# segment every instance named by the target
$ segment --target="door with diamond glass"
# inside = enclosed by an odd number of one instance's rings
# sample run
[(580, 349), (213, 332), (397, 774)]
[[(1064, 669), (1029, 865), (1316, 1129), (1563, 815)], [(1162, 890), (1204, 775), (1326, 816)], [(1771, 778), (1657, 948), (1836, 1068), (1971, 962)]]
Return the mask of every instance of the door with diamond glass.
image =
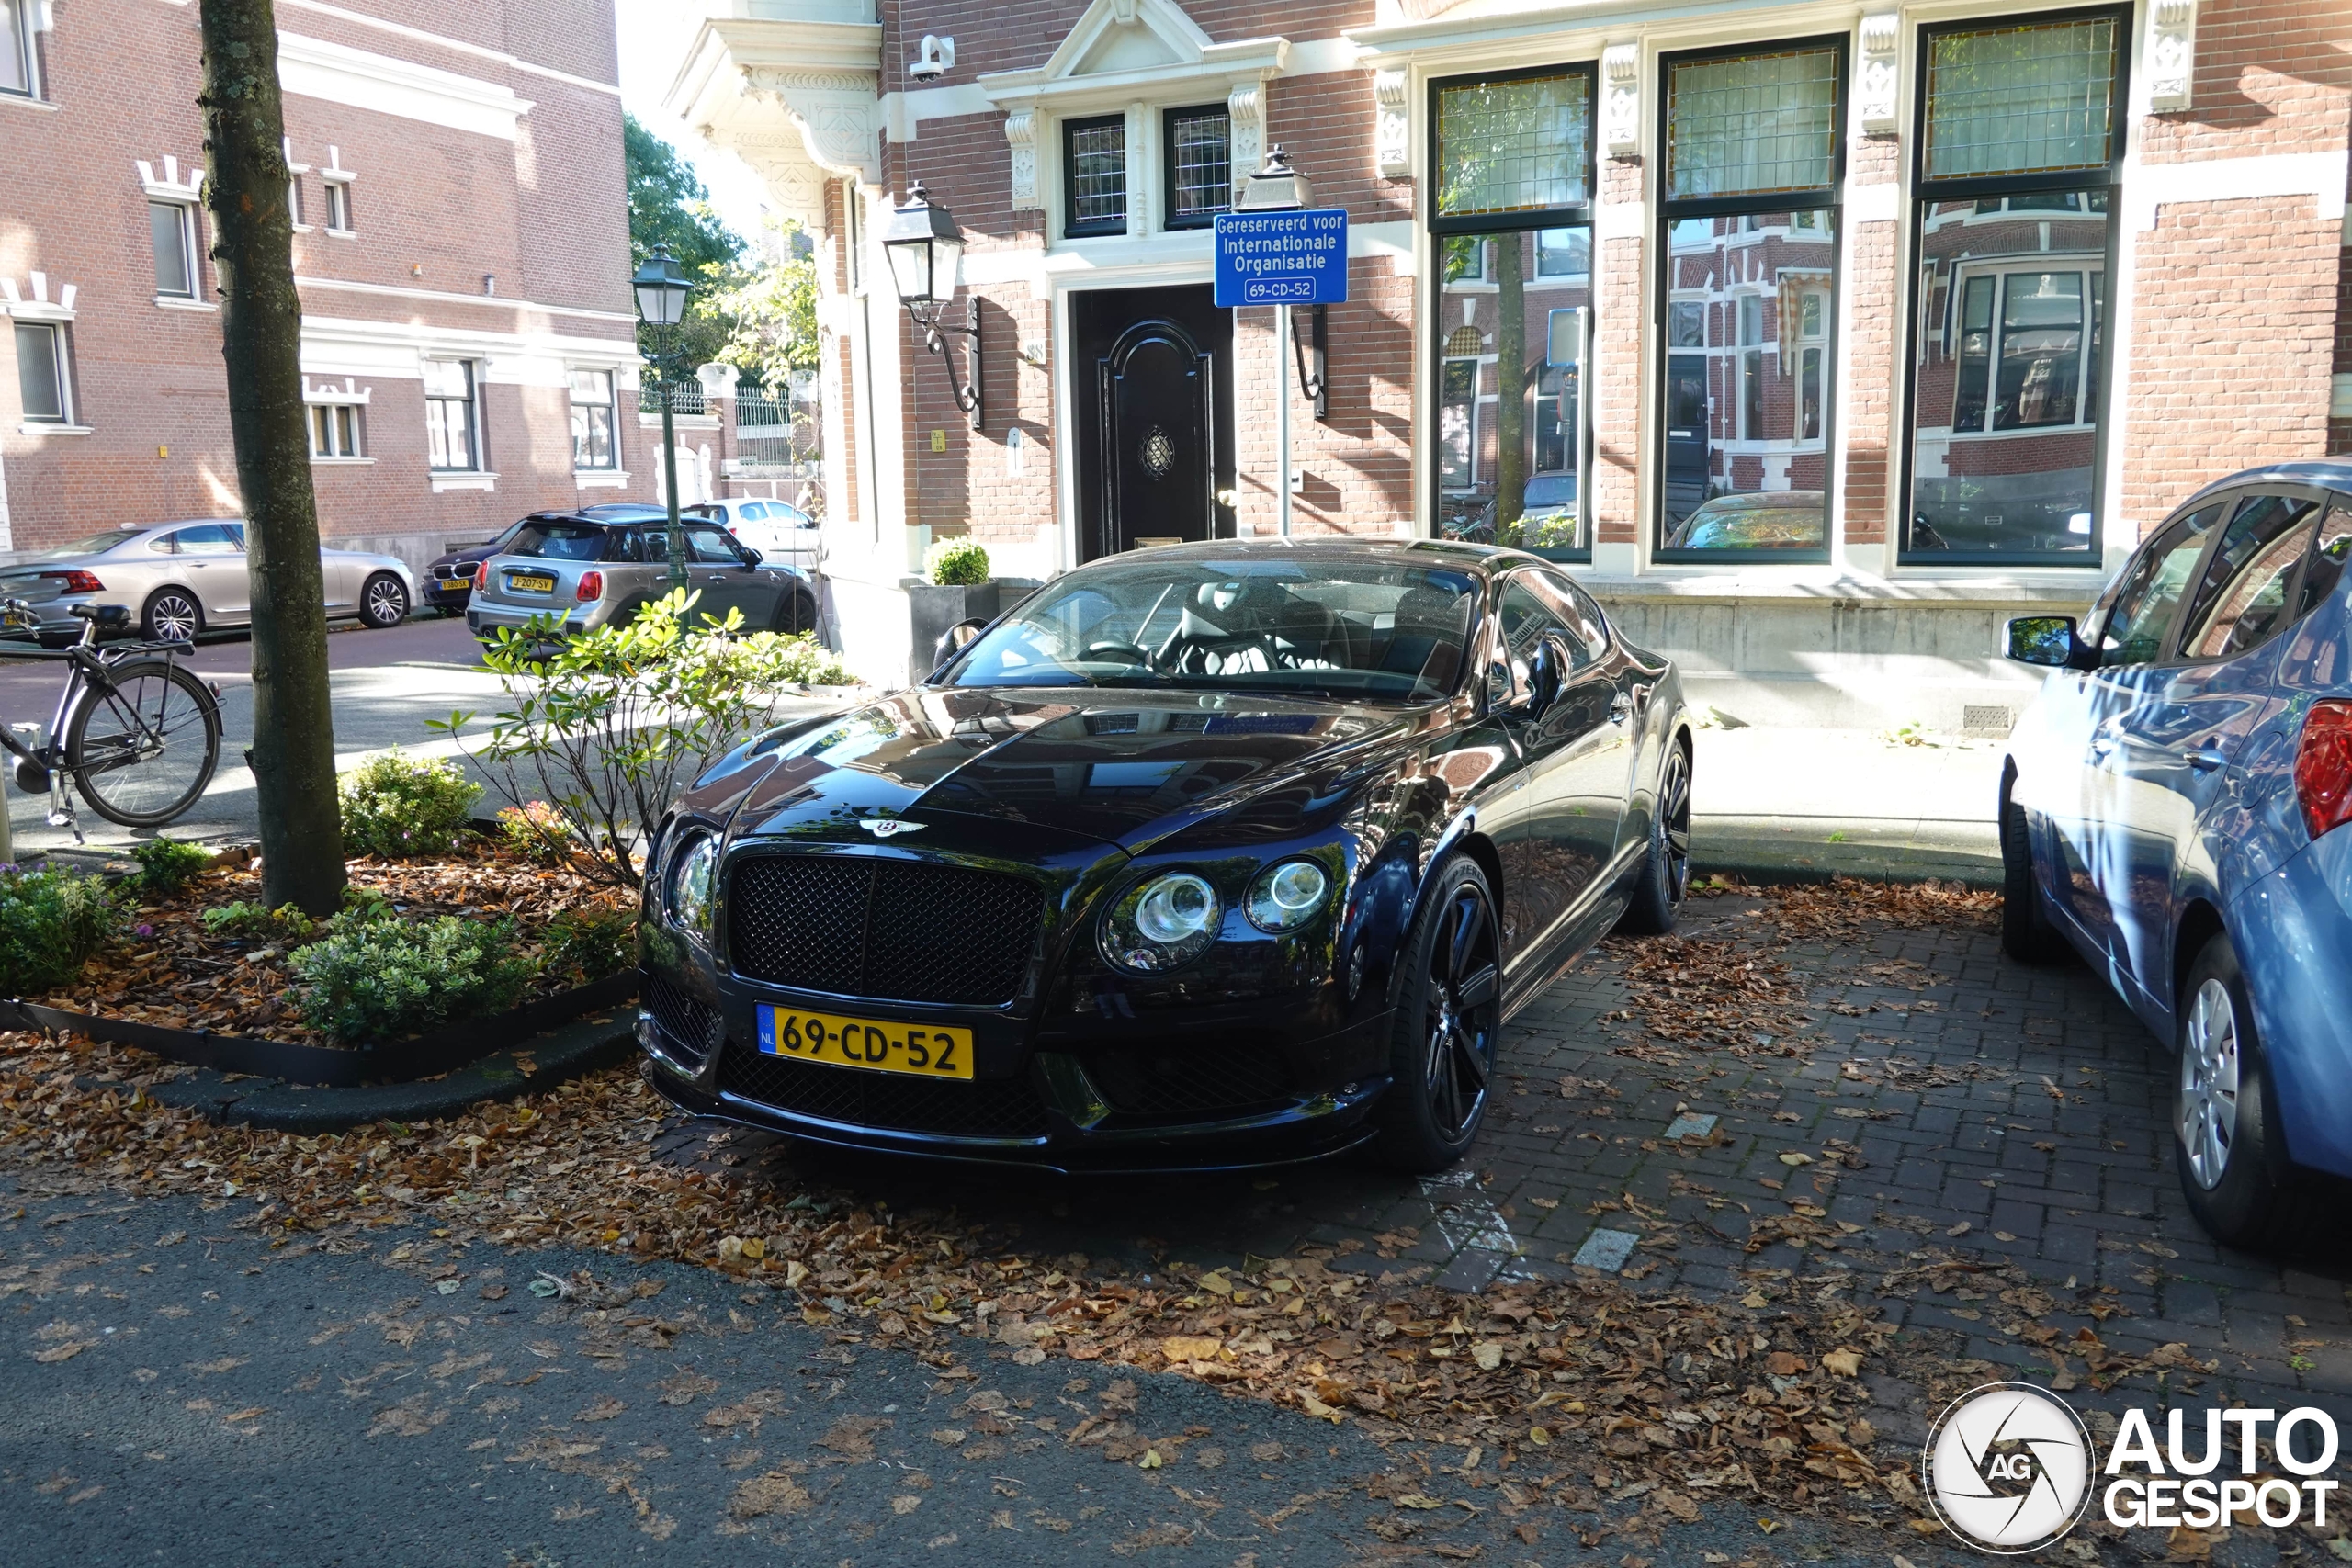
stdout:
[(1077, 402), (1081, 559), (1091, 559), (1153, 544), (1232, 536), (1231, 312), (1216, 310), (1207, 288), (1175, 288), (1082, 293), (1073, 298), (1073, 321), (1081, 386)]

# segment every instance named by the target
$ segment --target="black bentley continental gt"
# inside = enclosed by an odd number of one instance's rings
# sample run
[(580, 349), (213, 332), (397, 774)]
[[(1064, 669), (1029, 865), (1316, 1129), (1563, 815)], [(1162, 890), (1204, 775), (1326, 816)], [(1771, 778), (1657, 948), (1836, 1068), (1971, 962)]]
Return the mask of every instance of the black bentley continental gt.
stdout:
[(1398, 1168), (1427, 1173), (1459, 1161), (1478, 1133), (1503, 1022), (1611, 927), (1659, 932), (1674, 923), (1688, 884), (1691, 737), (1673, 666), (1626, 641), (1576, 583), (1540, 558), (1504, 549), (1432, 542), (1262, 541), (1157, 547), (1081, 567), (1039, 590), (967, 641), (922, 685), (758, 736), (707, 771), (661, 825), (645, 884), (641, 1039), (659, 1089), (680, 1107), (829, 1145), (1089, 1171), (1246, 1167), (1321, 1156), (1364, 1144)]

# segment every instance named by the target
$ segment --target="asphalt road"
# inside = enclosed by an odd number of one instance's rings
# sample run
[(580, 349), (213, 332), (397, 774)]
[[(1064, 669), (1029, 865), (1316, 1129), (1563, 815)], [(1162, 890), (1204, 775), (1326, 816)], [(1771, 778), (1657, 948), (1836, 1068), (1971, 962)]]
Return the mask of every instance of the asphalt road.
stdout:
[[(801, 1323), (788, 1292), (750, 1292), (708, 1271), (565, 1252), (462, 1248), (412, 1230), (341, 1242), (268, 1241), (245, 1201), (118, 1199), (78, 1179), (21, 1171), (0, 1184), (0, 1560), (25, 1568), (154, 1562), (176, 1565), (716, 1564), (1098, 1563), (1130, 1557), (1175, 1568), (1269, 1568), (1441, 1557), (1507, 1563), (1886, 1562), (1886, 1549), (1793, 1524), (1766, 1538), (1747, 1511), (1726, 1507), (1662, 1540), (1619, 1537), (1589, 1554), (1577, 1542), (1600, 1518), (1512, 1501), (1506, 1473), (1459, 1473), (1462, 1450), (1376, 1445), (1355, 1422), (1338, 1427), (1187, 1380), (1053, 1360), (1024, 1368), (979, 1339), (941, 1367)], [(1163, 1452), (1156, 1468), (1068, 1440), (1091, 1415), (1127, 1418)], [(1363, 1489), (1381, 1471), (1399, 1472), (1448, 1506), (1409, 1514)], [(571, 1303), (530, 1293), (542, 1271), (577, 1284), (591, 1271), (594, 1296)], [(1919, 1568), (1959, 1558), (1906, 1541)]]

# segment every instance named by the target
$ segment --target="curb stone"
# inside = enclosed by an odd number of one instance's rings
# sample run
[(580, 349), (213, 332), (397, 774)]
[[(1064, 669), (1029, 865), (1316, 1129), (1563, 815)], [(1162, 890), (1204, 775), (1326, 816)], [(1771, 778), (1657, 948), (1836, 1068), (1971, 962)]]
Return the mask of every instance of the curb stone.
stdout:
[[(314, 1088), (247, 1077), (231, 1078), (210, 1068), (146, 1089), (147, 1097), (164, 1105), (191, 1108), (217, 1122), (304, 1134), (342, 1131), (380, 1121), (433, 1121), (478, 1103), (509, 1100), (553, 1086), (623, 1058), (635, 1044), (634, 1009), (628, 1016), (582, 1020), (555, 1029), (523, 1046), (497, 1052), (435, 1079), (354, 1088)], [(529, 1058), (527, 1072), (516, 1058)]]

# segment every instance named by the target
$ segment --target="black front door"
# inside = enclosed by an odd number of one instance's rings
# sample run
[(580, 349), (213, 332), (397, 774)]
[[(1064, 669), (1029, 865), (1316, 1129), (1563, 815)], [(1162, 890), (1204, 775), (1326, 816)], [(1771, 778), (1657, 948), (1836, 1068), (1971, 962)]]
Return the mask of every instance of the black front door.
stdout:
[(1707, 498), (1711, 461), (1707, 355), (1670, 354), (1668, 362), (1665, 500), (1665, 525), (1661, 543), (1670, 547), (1679, 542), (1672, 537), (1674, 529)]
[(1079, 460), (1080, 559), (1090, 560), (1161, 540), (1194, 541), (1233, 536), (1232, 510), (1217, 498), (1233, 485), (1231, 312), (1216, 309), (1209, 288), (1193, 287), (1081, 292), (1072, 296), (1077, 453)]

